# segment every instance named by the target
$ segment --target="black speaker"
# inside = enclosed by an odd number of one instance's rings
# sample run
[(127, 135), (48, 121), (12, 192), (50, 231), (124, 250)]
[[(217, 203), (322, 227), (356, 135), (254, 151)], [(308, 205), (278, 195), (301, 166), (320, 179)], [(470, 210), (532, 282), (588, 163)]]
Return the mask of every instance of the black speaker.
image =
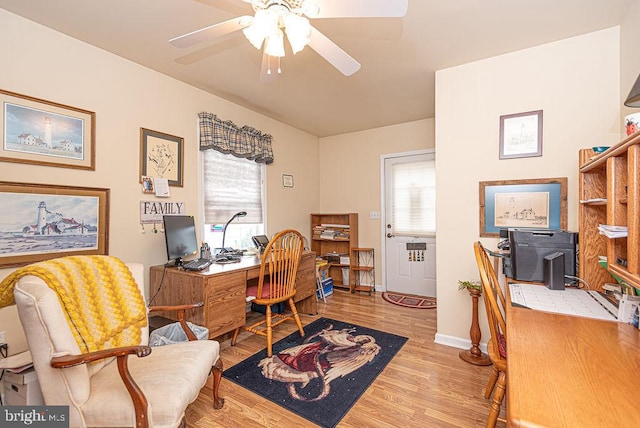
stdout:
[(565, 272), (565, 257), (563, 252), (555, 252), (545, 256), (543, 261), (544, 265), (543, 270), (545, 286), (552, 290), (565, 290), (565, 282), (564, 278)]

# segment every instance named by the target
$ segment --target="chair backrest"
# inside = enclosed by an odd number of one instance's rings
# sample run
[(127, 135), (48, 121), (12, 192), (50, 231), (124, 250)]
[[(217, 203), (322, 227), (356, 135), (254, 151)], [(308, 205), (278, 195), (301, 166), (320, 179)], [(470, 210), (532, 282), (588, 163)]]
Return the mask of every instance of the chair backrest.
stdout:
[[(106, 361), (64, 369), (55, 369), (50, 366), (51, 356), (82, 353), (66, 318), (65, 313), (56, 293), (39, 276), (27, 275), (18, 280), (14, 288), (14, 297), (43, 395), (46, 405), (69, 405), (71, 420), (78, 420), (80, 414), (78, 410), (90, 396), (90, 378), (110, 361)], [(141, 263), (127, 264), (142, 296), (144, 296), (144, 267)], [(140, 328), (140, 345), (148, 345), (148, 325)]]
[(303, 238), (299, 231), (291, 229), (279, 231), (268, 243), (262, 256), (260, 276), (257, 296), (263, 296), (263, 287), (269, 286), (269, 301), (275, 303), (287, 300), (295, 294), (295, 287), (297, 271), (303, 250)]
[(503, 340), (506, 340), (506, 325), (504, 313), (506, 306), (505, 298), (495, 272), (492, 261), (484, 248), (480, 242), (476, 242), (474, 245), (475, 256), (481, 280), (483, 291), (483, 297), (489, 326), (491, 334), (491, 344), (495, 355), (506, 355)]

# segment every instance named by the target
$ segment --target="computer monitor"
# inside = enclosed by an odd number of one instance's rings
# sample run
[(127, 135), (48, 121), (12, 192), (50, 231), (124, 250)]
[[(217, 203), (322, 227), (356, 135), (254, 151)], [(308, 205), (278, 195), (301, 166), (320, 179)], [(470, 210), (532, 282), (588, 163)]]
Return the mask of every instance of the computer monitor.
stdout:
[(197, 239), (194, 218), (193, 216), (181, 215), (165, 215), (163, 218), (167, 254), (168, 260), (173, 261), (176, 266), (181, 266), (183, 262), (182, 258), (186, 256), (197, 254), (199, 248), (197, 243)]

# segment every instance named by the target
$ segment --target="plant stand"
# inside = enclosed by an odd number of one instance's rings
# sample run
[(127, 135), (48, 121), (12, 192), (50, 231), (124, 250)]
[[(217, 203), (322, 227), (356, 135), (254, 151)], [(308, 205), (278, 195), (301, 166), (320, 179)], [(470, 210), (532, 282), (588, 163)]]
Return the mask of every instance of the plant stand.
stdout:
[(470, 330), (470, 336), (472, 344), (471, 348), (468, 350), (460, 351), (459, 356), (461, 359), (471, 364), (482, 366), (486, 366), (492, 364), (487, 354), (483, 353), (478, 346), (481, 338), (481, 333), (478, 321), (478, 299), (481, 294), (480, 290), (473, 289), (469, 289), (469, 293), (472, 298), (473, 309), (472, 316), (472, 322)]

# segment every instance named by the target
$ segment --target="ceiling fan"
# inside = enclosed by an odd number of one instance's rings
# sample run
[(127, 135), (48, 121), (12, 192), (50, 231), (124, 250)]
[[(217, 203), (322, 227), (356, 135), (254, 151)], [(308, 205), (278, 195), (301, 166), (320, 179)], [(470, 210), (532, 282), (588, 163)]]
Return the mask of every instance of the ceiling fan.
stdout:
[(169, 42), (176, 47), (185, 48), (221, 37), (230, 33), (241, 30), (252, 45), (258, 49), (263, 49), (261, 80), (266, 81), (274, 80), (276, 74), (271, 72), (276, 69), (280, 72), (279, 59), (285, 56), (284, 45), (284, 35), (287, 38), (294, 54), (300, 51), (307, 45), (347, 77), (359, 70), (361, 66), (358, 62), (322, 33), (309, 24), (309, 19), (337, 18), (386, 17), (402, 17), (407, 13), (408, 0), (238, 0), (251, 4), (255, 16), (245, 15), (200, 29), (171, 39)]

